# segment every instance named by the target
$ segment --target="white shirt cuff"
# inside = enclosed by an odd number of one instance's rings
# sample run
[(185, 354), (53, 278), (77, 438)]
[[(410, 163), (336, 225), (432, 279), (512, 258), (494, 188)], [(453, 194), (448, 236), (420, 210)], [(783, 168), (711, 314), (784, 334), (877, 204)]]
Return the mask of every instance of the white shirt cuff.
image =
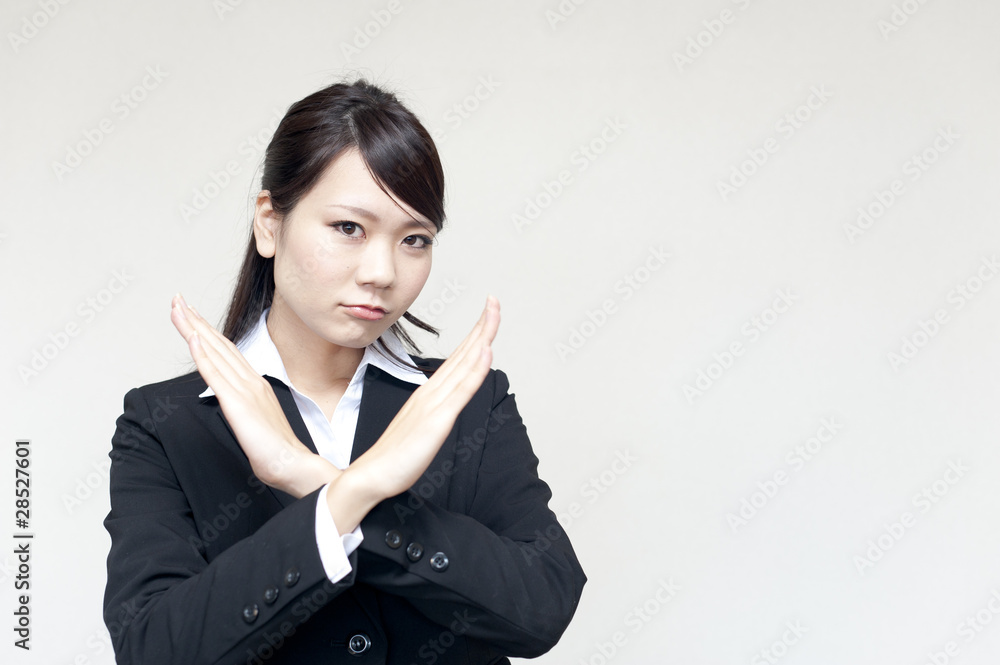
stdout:
[(328, 485), (324, 485), (319, 494), (316, 510), (315, 530), (319, 554), (326, 574), (331, 582), (337, 582), (353, 570), (347, 557), (363, 542), (363, 534), (358, 526), (351, 532), (341, 536), (338, 531), (327, 504), (327, 495)]

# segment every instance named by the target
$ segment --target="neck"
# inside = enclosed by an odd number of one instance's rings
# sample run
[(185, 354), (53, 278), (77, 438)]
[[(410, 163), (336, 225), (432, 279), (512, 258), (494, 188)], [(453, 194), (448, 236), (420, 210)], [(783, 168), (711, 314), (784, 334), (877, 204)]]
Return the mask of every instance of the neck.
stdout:
[(339, 346), (319, 337), (281, 303), (275, 300), (267, 317), (266, 326), (269, 334), (279, 353), (290, 381), (303, 393), (318, 393), (344, 387), (349, 383), (361, 362), (365, 349)]

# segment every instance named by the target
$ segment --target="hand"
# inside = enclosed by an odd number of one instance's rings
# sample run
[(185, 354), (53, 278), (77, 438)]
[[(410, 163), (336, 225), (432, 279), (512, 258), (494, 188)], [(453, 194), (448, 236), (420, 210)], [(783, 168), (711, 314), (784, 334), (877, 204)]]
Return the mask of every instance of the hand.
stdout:
[(331, 463), (310, 451), (295, 435), (270, 384), (252, 368), (234, 344), (209, 324), (177, 294), (172, 301), (171, 320), (180, 334), (187, 340), (190, 352), (202, 377), (216, 394), (225, 417), (250, 463), (255, 475), (264, 483), (298, 498), (306, 495), (340, 474), (339, 470)]
[(482, 314), (470, 333), (456, 350), (434, 373), (429, 380), (414, 391), (375, 444), (333, 481), (327, 495), (328, 503), (339, 531), (345, 533), (353, 529), (375, 505), (384, 499), (402, 493), (413, 485), (428, 467), (456, 422), (458, 416), (482, 384), (490, 368), (492, 360), (492, 342), (500, 325), (499, 304), (495, 297), (489, 296)]

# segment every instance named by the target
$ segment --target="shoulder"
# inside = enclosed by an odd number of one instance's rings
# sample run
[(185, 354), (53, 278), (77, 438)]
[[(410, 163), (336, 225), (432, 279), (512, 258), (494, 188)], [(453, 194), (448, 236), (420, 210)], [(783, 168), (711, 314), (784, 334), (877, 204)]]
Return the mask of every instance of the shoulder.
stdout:
[(427, 358), (411, 354), (407, 354), (413, 363), (424, 370), (435, 371), (447, 360), (443, 358)]
[(147, 384), (133, 389), (138, 391), (148, 396), (164, 396), (168, 395), (177, 397), (190, 396), (196, 397), (208, 387), (205, 381), (196, 370), (190, 373), (161, 381)]
[[(510, 393), (510, 384), (507, 374), (499, 369), (491, 368), (488, 372), (476, 396), (488, 396), (492, 405), (495, 405)], [(445, 362), (445, 358), (426, 358), (408, 354), (413, 363), (425, 371), (429, 378)]]
[(203, 398), (199, 396), (208, 386), (196, 371), (169, 379), (131, 388), (124, 394), (121, 413), (116, 422), (117, 431), (113, 439), (114, 454), (119, 455), (141, 451), (147, 454), (156, 449), (164, 448), (160, 453), (170, 455), (168, 441), (195, 441), (191, 433), (205, 431), (221, 435), (223, 424), (217, 417), (221, 413), (217, 399), (213, 396)]

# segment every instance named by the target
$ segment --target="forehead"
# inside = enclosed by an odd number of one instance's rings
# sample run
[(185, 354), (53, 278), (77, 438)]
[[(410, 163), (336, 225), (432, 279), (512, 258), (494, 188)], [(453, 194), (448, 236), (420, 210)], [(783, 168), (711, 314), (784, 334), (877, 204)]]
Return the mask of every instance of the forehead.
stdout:
[(327, 208), (336, 204), (339, 210), (346, 209), (357, 214), (371, 213), (367, 217), (373, 217), (379, 220), (390, 221), (408, 222), (415, 218), (425, 224), (432, 224), (428, 218), (418, 212), (395, 195), (383, 190), (370, 172), (357, 148), (350, 148), (339, 155), (327, 166), (315, 185), (300, 202), (312, 209)]

